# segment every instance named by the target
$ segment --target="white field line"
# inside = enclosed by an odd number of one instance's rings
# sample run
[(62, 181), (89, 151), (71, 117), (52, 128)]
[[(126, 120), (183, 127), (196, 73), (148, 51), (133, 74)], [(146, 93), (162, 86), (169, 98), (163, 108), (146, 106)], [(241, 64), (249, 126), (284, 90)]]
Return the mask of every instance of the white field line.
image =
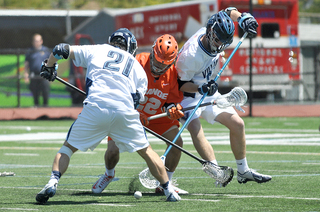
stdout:
[[(289, 132), (296, 133), (298, 132), (303, 133), (319, 133), (318, 129), (263, 129), (246, 127), (246, 132), (280, 132), (291, 133)], [(13, 129), (26, 130), (27, 132), (27, 128), (33, 130), (42, 130), (47, 131), (47, 127), (43, 126), (31, 126), (26, 125), (24, 126), (1, 126), (2, 129)], [(230, 131), (226, 128), (217, 128), (213, 126), (212, 128), (204, 128), (204, 131), (207, 132), (215, 132), (219, 131), (220, 132), (226, 132)], [(65, 132), (65, 135), (69, 129), (69, 125), (68, 127), (61, 127), (57, 126), (55, 127), (53, 126), (49, 128), (52, 130), (60, 130), (64, 132)], [(251, 123), (248, 125), (252, 125), (256, 126), (260, 124), (261, 123)], [(292, 125), (291, 123), (287, 123), (284, 125)], [(218, 123), (215, 124), (223, 126), (222, 125)], [(184, 132), (187, 132), (187, 130), (184, 130)]]
[[(303, 133), (319, 133), (319, 130), (317, 129), (271, 129), (273, 128), (268, 129), (250, 128), (246, 128), (245, 131), (248, 132), (268, 132), (291, 133), (298, 133), (296, 132)], [(215, 131), (224, 132), (228, 132), (229, 130), (227, 128), (217, 129), (213, 127), (211, 128), (204, 128), (204, 132), (217, 132)], [(186, 130), (183, 132), (187, 132)]]
[[(33, 130), (47, 130), (48, 128), (44, 126), (31, 126), (26, 125), (24, 126), (1, 126), (2, 129), (19, 130), (27, 130), (27, 128)], [(70, 127), (71, 126), (67, 127), (52, 126), (51, 125), (50, 130), (55, 130), (68, 131)]]
[(38, 154), (24, 153), (4, 153), (5, 156), (41, 156)]
[[(246, 136), (247, 144), (256, 145), (303, 145), (320, 146), (320, 137), (319, 133), (306, 134), (298, 133), (300, 130), (296, 130), (297, 133), (284, 133), (262, 134), (247, 134)], [(7, 142), (14, 141), (28, 143), (60, 143), (62, 144), (66, 137), (66, 133), (26, 133), (24, 134), (20, 134), (0, 135), (0, 142)], [(229, 145), (229, 135), (226, 133), (205, 133), (206, 137), (211, 144)], [(184, 132), (182, 135), (185, 145), (192, 145), (191, 137), (188, 132)], [(164, 143), (161, 140), (149, 134), (148, 133), (148, 138), (151, 143)], [(107, 143), (107, 139), (104, 139), (101, 143), (103, 144)]]
[[(190, 194), (188, 195), (197, 196), (206, 196), (219, 197), (219, 198), (223, 197), (227, 197), (233, 199), (252, 198), (259, 198), (278, 199), (283, 199), (302, 200), (306, 200), (319, 201), (320, 199), (320, 198), (311, 198), (305, 197), (307, 198), (299, 197), (292, 197), (281, 195), (271, 195), (267, 196), (261, 195), (263, 196), (255, 195), (242, 195), (222, 194), (210, 194), (196, 193), (194, 194)], [(0, 186), (0, 189), (34, 189), (38, 190), (40, 188), (38, 187), (8, 187)], [(60, 187), (59, 190), (65, 190), (83, 192), (89, 192), (92, 190), (86, 189), (65, 189)], [(220, 200), (200, 199), (186, 199), (184, 200), (193, 201), (218, 201)], [(129, 191), (112, 190), (108, 190), (108, 192), (113, 192), (126, 193)], [(152, 192), (142, 192), (145, 193), (154, 193)], [(183, 196), (182, 199), (184, 199)]]
[(23, 211), (38, 211), (38, 209), (34, 209), (20, 208), (0, 208), (0, 210), (8, 210)]
[[(316, 156), (320, 155), (320, 153), (299, 152), (278, 152), (260, 151), (245, 151), (249, 154), (261, 154), (280, 155), (312, 155)], [(59, 147), (0, 147), (0, 149), (13, 150), (42, 150), (46, 151), (49, 150), (53, 150), (57, 151), (61, 148)], [(89, 151), (85, 152), (78, 151), (74, 154), (96, 154), (97, 151), (103, 151), (103, 152), (107, 149), (103, 148), (97, 148), (93, 151)], [(21, 154), (24, 156), (28, 156), (28, 154), (21, 153), (5, 153), (3, 154), (8, 156), (11, 155), (17, 155)], [(224, 154), (232, 154), (232, 151), (215, 151), (215, 153)], [(153, 149), (157, 152), (164, 152), (164, 149)], [(190, 150), (187, 152), (193, 153), (197, 153), (196, 150)], [(38, 154), (29, 154), (31, 156), (41, 156)]]
[(252, 195), (239, 195), (221, 194), (192, 194), (190, 195), (195, 195), (212, 196), (223, 197), (227, 197), (235, 199), (242, 198), (260, 198), (277, 199), (286, 199), (303, 200), (312, 200), (319, 201), (320, 199), (320, 198), (309, 198), (295, 197), (291, 197), (280, 195), (261, 196), (257, 195), (258, 196)]

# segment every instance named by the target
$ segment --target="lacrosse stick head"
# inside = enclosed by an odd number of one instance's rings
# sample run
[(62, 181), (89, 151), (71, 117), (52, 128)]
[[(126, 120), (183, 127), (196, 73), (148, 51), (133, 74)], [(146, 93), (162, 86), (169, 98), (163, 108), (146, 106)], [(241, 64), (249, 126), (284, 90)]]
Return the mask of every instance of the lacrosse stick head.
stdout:
[(205, 173), (207, 173), (210, 177), (214, 179), (218, 182), (224, 187), (228, 184), (230, 183), (233, 178), (234, 172), (232, 168), (227, 166), (219, 166), (215, 164), (208, 161), (207, 162), (203, 164), (202, 169)]
[(139, 179), (142, 185), (146, 188), (150, 189), (154, 189), (158, 187), (159, 185), (160, 187), (160, 182), (152, 175), (149, 169), (150, 168), (147, 168), (142, 171), (141, 171), (139, 175)]
[(235, 108), (243, 112), (245, 111), (240, 107), (243, 106), (247, 101), (247, 95), (245, 91), (245, 90), (240, 87), (234, 87), (229, 93), (222, 95), (217, 98), (215, 102), (218, 107), (220, 108), (224, 108), (232, 106), (233, 106), (237, 107)]

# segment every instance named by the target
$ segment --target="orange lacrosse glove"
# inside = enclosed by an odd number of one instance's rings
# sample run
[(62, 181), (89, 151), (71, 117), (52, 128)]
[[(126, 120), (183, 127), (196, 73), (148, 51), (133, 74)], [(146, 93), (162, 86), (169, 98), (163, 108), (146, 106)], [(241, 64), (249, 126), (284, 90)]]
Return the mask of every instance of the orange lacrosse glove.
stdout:
[(182, 118), (184, 116), (184, 112), (182, 111), (181, 111), (183, 108), (179, 103), (175, 105), (173, 104), (169, 105), (165, 110), (167, 112), (168, 116), (169, 119), (174, 120)]
[(140, 120), (143, 126), (148, 126), (149, 124), (148, 117), (143, 113), (139, 112), (140, 114)]

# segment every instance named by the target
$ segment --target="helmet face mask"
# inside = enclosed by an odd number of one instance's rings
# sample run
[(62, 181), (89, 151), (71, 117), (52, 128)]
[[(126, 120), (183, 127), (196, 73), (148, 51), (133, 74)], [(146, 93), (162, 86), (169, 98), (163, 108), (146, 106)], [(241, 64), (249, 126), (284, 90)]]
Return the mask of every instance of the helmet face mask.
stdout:
[(154, 51), (152, 51), (150, 55), (150, 59), (151, 73), (155, 76), (159, 76), (163, 74), (170, 68), (173, 63), (168, 65), (164, 64), (160, 62), (156, 59), (155, 59), (154, 55)]
[(212, 29), (211, 29), (209, 33), (207, 35), (208, 42), (209, 44), (210, 52), (215, 54), (219, 53), (223, 51), (230, 45), (229, 43), (225, 43), (221, 42), (219, 38), (217, 36)]
[(233, 41), (233, 37), (235, 29), (234, 24), (232, 20), (225, 12), (221, 11), (216, 14), (212, 15), (209, 19), (207, 23), (206, 37), (208, 41), (209, 51), (214, 54), (220, 53), (221, 52), (229, 46)]
[(159, 76), (165, 73), (171, 66), (175, 61), (177, 56), (178, 50), (178, 45), (174, 37), (168, 34), (166, 34), (161, 36), (154, 42), (150, 55), (150, 59), (151, 73), (155, 76)]
[(128, 29), (124, 28), (120, 28), (112, 34), (109, 38), (109, 44), (121, 47), (124, 47), (126, 51), (135, 56), (137, 48), (137, 42), (135, 37)]

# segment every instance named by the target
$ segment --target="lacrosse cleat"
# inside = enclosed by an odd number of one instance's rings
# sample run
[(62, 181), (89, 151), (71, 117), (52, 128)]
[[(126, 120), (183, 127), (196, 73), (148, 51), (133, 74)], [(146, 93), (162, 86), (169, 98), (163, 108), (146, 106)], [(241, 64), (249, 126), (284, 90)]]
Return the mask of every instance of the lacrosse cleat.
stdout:
[(249, 170), (245, 172), (242, 174), (238, 172), (237, 173), (237, 179), (240, 184), (245, 183), (248, 181), (254, 181), (258, 183), (264, 183), (270, 181), (272, 178), (272, 176), (266, 175), (261, 174), (252, 169), (249, 169)]
[(111, 183), (114, 178), (115, 174), (114, 176), (108, 176), (106, 173), (100, 177), (92, 187), (92, 192), (95, 193), (101, 193), (109, 184), (110, 183)]
[(170, 186), (169, 184), (168, 189), (162, 189), (164, 190), (164, 194), (165, 194), (167, 198), (166, 201), (171, 202), (175, 202), (181, 200), (181, 198), (178, 193), (176, 193), (171, 184)]
[(54, 196), (56, 192), (57, 186), (57, 182), (53, 183), (50, 183), (46, 184), (44, 188), (36, 195), (36, 201), (41, 204), (43, 204), (47, 202), (49, 198)]
[[(189, 194), (189, 192), (179, 188), (173, 185), (172, 186), (173, 188), (176, 193), (181, 194)], [(163, 194), (164, 192), (163, 188), (160, 186), (155, 189), (155, 193), (159, 194)]]

